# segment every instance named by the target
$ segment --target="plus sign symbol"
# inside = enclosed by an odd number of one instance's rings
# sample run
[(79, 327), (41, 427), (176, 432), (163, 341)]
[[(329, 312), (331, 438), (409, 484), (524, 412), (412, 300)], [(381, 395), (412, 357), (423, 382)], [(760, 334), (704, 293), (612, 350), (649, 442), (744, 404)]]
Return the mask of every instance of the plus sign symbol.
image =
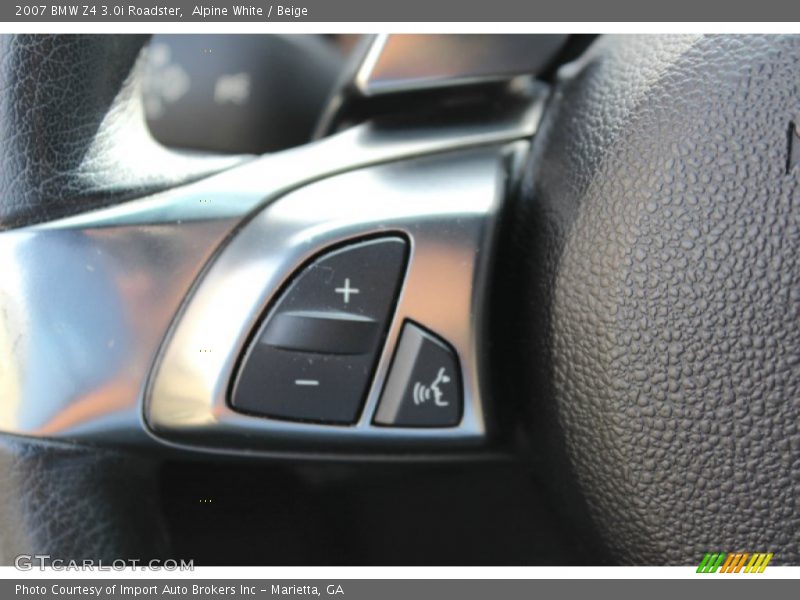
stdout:
[(343, 286), (335, 289), (335, 293), (341, 294), (345, 305), (349, 303), (351, 295), (360, 293), (359, 289), (351, 287), (350, 278), (345, 278)]

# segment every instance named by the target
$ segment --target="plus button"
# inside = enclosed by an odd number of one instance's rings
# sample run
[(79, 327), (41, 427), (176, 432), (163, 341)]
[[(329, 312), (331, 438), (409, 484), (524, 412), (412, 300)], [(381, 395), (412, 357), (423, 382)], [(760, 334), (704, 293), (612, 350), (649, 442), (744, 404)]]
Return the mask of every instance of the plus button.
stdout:
[(343, 299), (345, 304), (349, 303), (351, 293), (352, 294), (357, 294), (360, 292), (359, 289), (350, 287), (350, 279), (345, 277), (344, 286), (335, 289), (335, 293), (342, 294)]

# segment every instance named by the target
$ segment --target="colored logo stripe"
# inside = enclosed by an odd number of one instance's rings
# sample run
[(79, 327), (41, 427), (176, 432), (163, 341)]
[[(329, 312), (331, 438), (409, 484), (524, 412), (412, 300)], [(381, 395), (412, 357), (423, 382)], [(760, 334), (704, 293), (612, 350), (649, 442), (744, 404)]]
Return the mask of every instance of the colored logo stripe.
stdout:
[(706, 553), (697, 570), (698, 573), (715, 573), (726, 557), (726, 553)]
[(773, 556), (772, 552), (767, 554), (754, 554), (744, 571), (746, 573), (763, 573), (763, 572)]
[(734, 554), (729, 554), (720, 571), (722, 573), (730, 573), (739, 572), (750, 555), (749, 553), (738, 553)]
[(745, 573), (763, 573), (773, 556), (773, 553), (744, 553), (706, 553), (697, 569), (697, 573), (715, 573), (719, 569), (719, 573), (738, 573), (743, 571)]

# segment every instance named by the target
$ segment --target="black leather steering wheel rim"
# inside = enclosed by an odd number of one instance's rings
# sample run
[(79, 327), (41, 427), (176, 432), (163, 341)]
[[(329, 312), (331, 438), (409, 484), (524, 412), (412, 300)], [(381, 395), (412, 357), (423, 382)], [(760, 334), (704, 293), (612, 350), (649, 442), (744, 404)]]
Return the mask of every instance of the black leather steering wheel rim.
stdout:
[(537, 137), (521, 193), (511, 212), (499, 277), (502, 293), (494, 321), (502, 343), (514, 350), (510, 360), (496, 363), (507, 390), (523, 398), (533, 431), (560, 497), (569, 507), (581, 506), (621, 564), (698, 564), (705, 551), (774, 552), (777, 564), (796, 564), (800, 558), (800, 469), (800, 318), (800, 244), (799, 169), (792, 166), (793, 123), (799, 118), (800, 38), (789, 36), (622, 36), (602, 38), (576, 63), (564, 67), (551, 105)]

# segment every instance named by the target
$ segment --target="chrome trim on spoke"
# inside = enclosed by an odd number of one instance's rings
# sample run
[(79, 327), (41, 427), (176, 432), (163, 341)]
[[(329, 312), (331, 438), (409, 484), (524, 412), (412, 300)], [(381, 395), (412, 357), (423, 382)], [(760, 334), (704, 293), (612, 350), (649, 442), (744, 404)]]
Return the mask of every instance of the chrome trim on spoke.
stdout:
[[(216, 264), (214, 258), (245, 222), (278, 197), (331, 176), (386, 163), (455, 152), (467, 148), (487, 148), (530, 137), (536, 130), (544, 99), (541, 95), (532, 102), (519, 102), (516, 110), (493, 117), (434, 125), (414, 124), (367, 123), (300, 148), (261, 157), (204, 180), (127, 203), (39, 225), (0, 232), (0, 264), (4, 265), (0, 288), (0, 432), (25, 435), (79, 440), (114, 445), (153, 443), (142, 420), (142, 398), (159, 349), (193, 287), (203, 284), (205, 270)], [(399, 163), (391, 172), (402, 173), (407, 167)]]
[[(488, 262), (499, 209), (506, 187), (508, 148), (490, 147), (383, 165), (342, 174), (301, 188), (269, 205), (244, 226), (217, 257), (185, 307), (164, 350), (145, 407), (146, 420), (158, 436), (177, 443), (232, 450), (328, 449), (368, 444), (377, 449), (393, 446), (434, 448), (472, 445), (484, 439), (487, 427), (481, 396), (481, 369), (477, 344), (490, 266)], [(410, 258), (406, 277), (373, 384), (359, 421), (353, 426), (313, 424), (245, 415), (231, 410), (227, 400), (236, 365), (261, 314), (296, 269), (324, 249), (367, 236), (398, 232), (410, 240)], [(454, 346), (463, 375), (464, 409), (460, 426), (449, 428), (389, 428), (371, 424), (402, 325), (407, 318), (423, 325)]]

